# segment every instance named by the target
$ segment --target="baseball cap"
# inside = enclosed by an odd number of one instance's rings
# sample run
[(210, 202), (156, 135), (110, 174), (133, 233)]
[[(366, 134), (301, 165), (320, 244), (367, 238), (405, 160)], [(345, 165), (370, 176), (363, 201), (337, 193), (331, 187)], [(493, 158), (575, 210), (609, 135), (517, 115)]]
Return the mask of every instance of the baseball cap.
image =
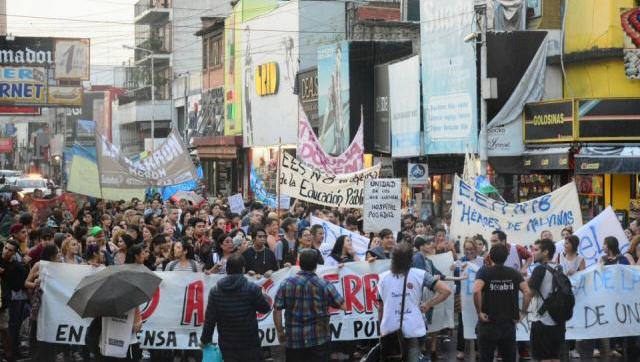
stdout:
[(16, 234), (24, 229), (24, 225), (20, 223), (16, 223), (11, 226), (9, 231), (11, 235), (12, 234)]
[(90, 235), (94, 237), (102, 233), (103, 232), (102, 228), (98, 226), (95, 226), (90, 229)]

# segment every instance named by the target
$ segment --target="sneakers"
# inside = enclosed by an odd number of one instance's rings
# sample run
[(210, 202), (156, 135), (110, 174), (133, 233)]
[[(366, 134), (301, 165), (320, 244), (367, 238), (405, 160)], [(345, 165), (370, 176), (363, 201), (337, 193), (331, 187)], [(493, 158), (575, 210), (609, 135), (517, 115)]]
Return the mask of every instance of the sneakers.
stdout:
[(520, 352), (519, 353), (520, 360), (531, 360), (530, 354), (527, 348), (522, 348)]
[(601, 355), (599, 349), (595, 348), (594, 348), (592, 356), (594, 358), (600, 358)]
[(569, 351), (569, 358), (574, 359), (580, 359), (580, 355), (578, 351), (574, 349)]

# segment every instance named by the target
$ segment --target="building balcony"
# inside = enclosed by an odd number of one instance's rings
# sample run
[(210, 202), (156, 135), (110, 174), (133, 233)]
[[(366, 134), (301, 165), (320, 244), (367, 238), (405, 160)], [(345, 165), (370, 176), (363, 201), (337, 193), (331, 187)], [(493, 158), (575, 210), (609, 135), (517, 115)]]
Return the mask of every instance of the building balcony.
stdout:
[(112, 115), (114, 124), (123, 125), (139, 122), (145, 122), (150, 121), (153, 117), (156, 121), (171, 120), (172, 111), (170, 100), (155, 100), (155, 107), (150, 100), (137, 100), (132, 102), (124, 104), (120, 103), (115, 105), (112, 111)]
[(171, 15), (171, 0), (140, 0), (135, 5), (134, 22), (137, 24), (161, 24), (170, 21)]

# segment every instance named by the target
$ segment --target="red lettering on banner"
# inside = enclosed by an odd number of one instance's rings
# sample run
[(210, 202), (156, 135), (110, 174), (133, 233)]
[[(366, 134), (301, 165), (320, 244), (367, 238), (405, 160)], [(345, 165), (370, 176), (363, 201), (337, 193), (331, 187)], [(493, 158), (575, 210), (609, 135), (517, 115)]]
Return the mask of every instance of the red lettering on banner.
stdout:
[(156, 310), (159, 303), (160, 297), (160, 288), (157, 288), (152, 298), (141, 311), (141, 318), (143, 322), (147, 320), (154, 312)]
[[(263, 291), (267, 300), (269, 304), (272, 308), (270, 309), (273, 309), (273, 299), (267, 294), (269, 290), (273, 287), (274, 283), (271, 279), (267, 279), (262, 286)], [(271, 312), (265, 314), (257, 313), (257, 317), (258, 321), (261, 321), (265, 319)]]
[(379, 278), (378, 274), (367, 274), (363, 276), (363, 280), (365, 295), (365, 303), (366, 307), (365, 310), (367, 314), (373, 313), (374, 305), (377, 309), (379, 305), (377, 295), (378, 297), (377, 285)]
[[(189, 284), (186, 289), (183, 307), (182, 325), (191, 325), (193, 320), (194, 326), (199, 326), (203, 324), (204, 318), (204, 282), (200, 280)], [(195, 321), (194, 319), (195, 314)]]
[[(340, 279), (339, 274), (335, 273), (336, 274), (327, 274), (322, 277), (326, 280), (326, 281), (330, 283), (335, 284), (339, 283)], [(330, 307), (329, 310), (330, 315), (334, 315), (339, 313), (341, 309)]]
[(365, 308), (361, 301), (358, 299), (358, 295), (362, 288), (362, 281), (359, 276), (353, 275), (347, 275), (343, 277), (343, 286), (345, 302), (347, 311), (345, 312), (348, 314), (352, 313), (354, 309), (358, 313), (363, 313)]

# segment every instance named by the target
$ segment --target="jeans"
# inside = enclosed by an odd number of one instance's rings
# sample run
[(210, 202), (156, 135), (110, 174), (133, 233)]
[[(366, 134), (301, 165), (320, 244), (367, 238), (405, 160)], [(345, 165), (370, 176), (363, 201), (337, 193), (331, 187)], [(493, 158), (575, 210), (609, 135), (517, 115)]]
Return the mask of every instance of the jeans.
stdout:
[(478, 322), (476, 330), (480, 352), (480, 362), (492, 362), (494, 358), (494, 353), (497, 348), (504, 362), (516, 362), (516, 329), (515, 324), (511, 321), (504, 322)]
[(20, 329), (22, 323), (26, 317), (26, 313), (25, 309), (27, 300), (11, 300), (9, 307), (9, 334), (12, 354), (13, 358), (18, 358), (20, 351), (19, 352), (20, 339)]
[(321, 345), (304, 348), (286, 348), (286, 362), (296, 362), (300, 361), (309, 362), (329, 362), (330, 347), (329, 347), (330, 343), (326, 343)]
[(406, 353), (404, 361), (407, 362), (420, 362), (421, 355), (420, 344), (418, 338), (406, 338), (404, 339)]

